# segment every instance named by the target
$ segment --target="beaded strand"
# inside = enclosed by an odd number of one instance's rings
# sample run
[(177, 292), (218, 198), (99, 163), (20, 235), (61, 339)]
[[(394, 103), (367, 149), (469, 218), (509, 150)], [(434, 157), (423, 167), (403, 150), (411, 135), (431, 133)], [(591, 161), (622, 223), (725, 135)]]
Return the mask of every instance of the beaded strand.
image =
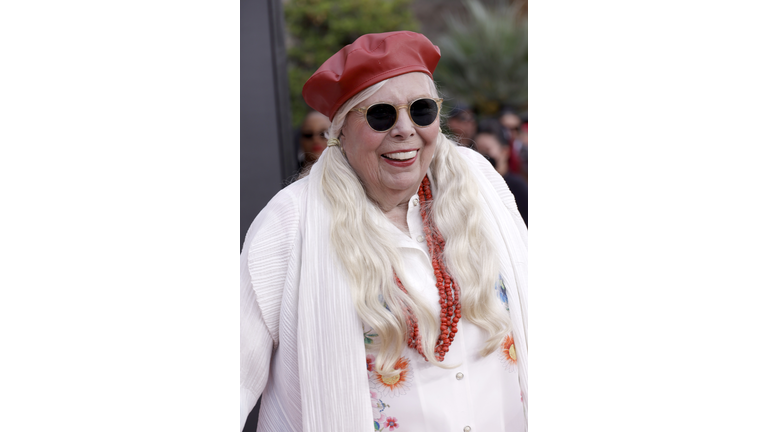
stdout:
[[(436, 342), (434, 355), (438, 361), (443, 361), (457, 332), (458, 323), (461, 317), (460, 289), (457, 283), (451, 277), (443, 260), (443, 253), (445, 245), (444, 239), (438, 230), (431, 223), (430, 216), (426, 209), (426, 203), (433, 201), (429, 179), (425, 176), (418, 191), (420, 203), (420, 208), (425, 236), (430, 256), (432, 257), (432, 265), (436, 280), (436, 285), (440, 299), (440, 328), (441, 332)], [(406, 311), (406, 322), (408, 329), (407, 340), (408, 346), (420, 353), (426, 360), (421, 343), (421, 336), (419, 332), (417, 319), (409, 307)], [(395, 275), (397, 286), (407, 294), (406, 290), (399, 278)]]

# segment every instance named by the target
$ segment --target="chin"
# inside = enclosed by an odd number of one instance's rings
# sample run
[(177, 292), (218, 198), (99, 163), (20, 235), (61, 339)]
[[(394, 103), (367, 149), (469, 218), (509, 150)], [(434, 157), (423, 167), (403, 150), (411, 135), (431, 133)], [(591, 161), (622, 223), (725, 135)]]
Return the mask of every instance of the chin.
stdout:
[(423, 176), (417, 171), (413, 171), (415, 172), (402, 173), (396, 176), (392, 176), (388, 178), (386, 182), (387, 186), (391, 189), (398, 190), (407, 190), (414, 187), (418, 188), (418, 185), (422, 182)]

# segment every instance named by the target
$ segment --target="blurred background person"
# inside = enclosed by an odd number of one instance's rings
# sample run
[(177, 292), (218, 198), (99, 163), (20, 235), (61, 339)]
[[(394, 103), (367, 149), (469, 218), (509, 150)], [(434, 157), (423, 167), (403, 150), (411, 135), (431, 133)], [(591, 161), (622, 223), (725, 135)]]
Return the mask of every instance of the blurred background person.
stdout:
[(527, 183), (528, 179), (528, 124), (526, 120), (521, 127), (521, 131), (519, 136), (519, 140), (522, 144), (519, 155), (520, 157), (520, 162), (521, 166), (520, 175), (524, 178)]
[[(506, 142), (509, 146), (508, 167), (509, 171), (522, 176), (527, 182), (527, 168), (523, 175), (523, 170), (521, 154), (523, 150), (523, 143), (519, 139), (523, 122), (520, 116), (509, 107), (505, 107), (500, 111), (499, 120), (505, 131)], [(526, 155), (527, 157), (527, 148)]]
[(447, 125), (448, 130), (453, 136), (456, 141), (463, 146), (467, 147), (471, 147), (472, 138), (476, 133), (477, 129), (477, 125), (474, 114), (468, 106), (463, 104), (457, 104), (450, 112), (448, 116)]
[(298, 155), (299, 161), (299, 169), (303, 170), (315, 162), (323, 151), (327, 146), (327, 142), (326, 133), (331, 124), (329, 119), (324, 115), (311, 109), (306, 115), (299, 129), (299, 151)]
[(520, 116), (511, 109), (507, 107), (501, 110), (499, 117), (499, 121), (504, 128), (509, 132), (511, 141), (517, 140), (520, 133), (522, 124), (522, 120)]
[(527, 182), (520, 175), (510, 171), (508, 162), (509, 158), (510, 148), (505, 137), (505, 129), (498, 120), (490, 118), (482, 120), (478, 127), (478, 131), (474, 139), (474, 145), (476, 150), (490, 161), (490, 162), (504, 179), (515, 198), (518, 209), (527, 227), (528, 189)]

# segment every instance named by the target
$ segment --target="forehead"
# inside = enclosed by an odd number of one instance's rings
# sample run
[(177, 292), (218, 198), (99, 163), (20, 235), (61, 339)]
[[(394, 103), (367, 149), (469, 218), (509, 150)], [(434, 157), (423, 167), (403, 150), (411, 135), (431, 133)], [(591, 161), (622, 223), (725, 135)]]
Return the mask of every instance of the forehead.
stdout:
[(520, 125), (521, 121), (519, 117), (516, 115), (512, 113), (505, 113), (500, 119), (501, 122), (507, 127)]
[(429, 77), (422, 73), (410, 73), (390, 78), (385, 85), (370, 97), (360, 104), (365, 105), (378, 102), (388, 102), (402, 104), (407, 103), (419, 97), (431, 97)]
[(327, 117), (322, 114), (318, 112), (311, 112), (305, 119), (302, 125), (303, 128), (317, 128), (326, 129), (330, 126), (330, 122)]
[(495, 136), (491, 134), (483, 132), (478, 134), (474, 139), (478, 145), (486, 146), (490, 147), (491, 146), (501, 146), (501, 144)]

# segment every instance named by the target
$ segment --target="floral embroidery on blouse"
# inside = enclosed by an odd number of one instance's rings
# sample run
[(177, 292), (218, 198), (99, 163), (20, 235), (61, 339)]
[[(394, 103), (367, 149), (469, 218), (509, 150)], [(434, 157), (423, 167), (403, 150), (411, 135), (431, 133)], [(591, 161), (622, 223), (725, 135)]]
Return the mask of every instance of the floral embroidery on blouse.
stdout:
[(384, 306), (386, 310), (391, 312), (382, 294), (379, 294), (378, 297), (379, 302)]
[(500, 352), (501, 358), (506, 370), (510, 371), (514, 371), (517, 364), (517, 356), (513, 336), (510, 334), (505, 337), (505, 338), (501, 345)]
[[(366, 354), (366, 368), (368, 373), (369, 383), (369, 388), (376, 389), (386, 396), (390, 397), (394, 397), (405, 394), (410, 389), (413, 378), (409, 359), (405, 357), (400, 357), (396, 362), (394, 366), (394, 375), (385, 377), (375, 370), (375, 355), (371, 354)], [(367, 328), (363, 327), (366, 350), (369, 350), (369, 345), (373, 344), (374, 340), (378, 336), (372, 328)]]
[(370, 391), (371, 401), (374, 423), (374, 431), (384, 431), (388, 429), (391, 431), (399, 427), (396, 417), (387, 416), (383, 411), (387, 408), (390, 408), (390, 406), (378, 398), (377, 392)]
[(393, 429), (400, 427), (397, 423), (397, 419), (392, 417), (387, 417), (386, 421), (384, 423), (384, 427), (385, 429), (389, 428), (390, 431), (395, 430)]
[(364, 327), (364, 335), (365, 345), (369, 345), (373, 343), (373, 338), (378, 336), (378, 334), (374, 333), (373, 334), (373, 329), (371, 329), (366, 331)]
[(374, 370), (369, 373), (369, 386), (371, 385), (378, 390), (385, 396), (396, 397), (400, 395), (404, 395), (410, 389), (412, 380), (412, 373), (409, 367), (409, 360), (404, 357), (400, 357), (395, 364), (395, 370), (393, 375), (388, 377), (384, 377)]
[(504, 282), (500, 273), (498, 279), (495, 285), (495, 289), (498, 295), (505, 307), (508, 312), (509, 310), (507, 291)]

